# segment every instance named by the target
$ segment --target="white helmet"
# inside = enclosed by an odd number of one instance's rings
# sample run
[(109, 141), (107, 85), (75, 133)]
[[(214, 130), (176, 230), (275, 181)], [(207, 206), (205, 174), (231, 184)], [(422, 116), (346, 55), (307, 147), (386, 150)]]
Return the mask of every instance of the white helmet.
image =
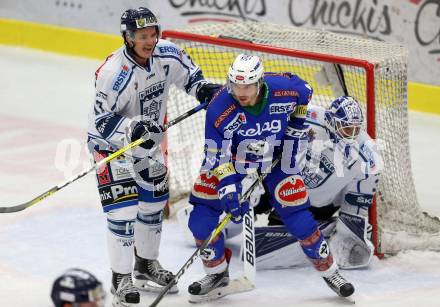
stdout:
[(262, 61), (259, 57), (254, 55), (239, 54), (229, 68), (228, 75), (228, 81), (237, 84), (252, 84), (260, 81), (264, 73), (264, 69)]

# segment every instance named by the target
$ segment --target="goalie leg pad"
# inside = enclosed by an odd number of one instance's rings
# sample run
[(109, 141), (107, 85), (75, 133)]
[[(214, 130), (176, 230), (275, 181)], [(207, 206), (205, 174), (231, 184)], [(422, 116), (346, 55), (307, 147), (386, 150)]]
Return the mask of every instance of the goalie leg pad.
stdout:
[(341, 268), (346, 269), (351, 269), (362, 268), (368, 266), (374, 254), (374, 247), (368, 238), (368, 224), (365, 217), (363, 216), (341, 212), (338, 219), (336, 227), (336, 233), (330, 238), (329, 243), (336, 260)]
[[(297, 266), (304, 266), (309, 264), (308, 257), (306, 257), (298, 240), (288, 232), (287, 228), (283, 225), (281, 226), (255, 227), (256, 249), (257, 269), (276, 269), (289, 268)], [(336, 217), (329, 220), (319, 223), (319, 228), (326, 239), (328, 239), (330, 235), (332, 235), (336, 226)]]

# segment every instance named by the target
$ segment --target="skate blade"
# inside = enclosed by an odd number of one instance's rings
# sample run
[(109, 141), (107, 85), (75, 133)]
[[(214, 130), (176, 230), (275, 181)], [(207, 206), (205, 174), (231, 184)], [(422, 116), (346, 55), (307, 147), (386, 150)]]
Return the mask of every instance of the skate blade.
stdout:
[[(133, 283), (136, 288), (140, 290), (155, 293), (161, 293), (164, 287), (152, 281), (148, 280), (141, 280), (133, 278)], [(174, 294), (178, 293), (178, 289), (177, 285), (173, 285), (167, 293), (170, 294)]]
[(348, 302), (352, 304), (355, 304), (356, 303), (354, 298), (352, 294), (351, 296), (346, 297), (342, 297), (341, 295), (341, 298)]
[(194, 295), (190, 294), (189, 299), (189, 303), (200, 303), (215, 300), (227, 295), (239, 293), (249, 291), (254, 289), (256, 287), (245, 277), (241, 277), (236, 279), (231, 280), (227, 286), (221, 287), (213, 290), (203, 295)]
[(115, 297), (114, 296), (112, 303), (112, 307), (124, 307), (137, 306), (138, 304), (139, 303), (134, 304), (136, 303), (130, 303), (124, 302), (119, 299)]

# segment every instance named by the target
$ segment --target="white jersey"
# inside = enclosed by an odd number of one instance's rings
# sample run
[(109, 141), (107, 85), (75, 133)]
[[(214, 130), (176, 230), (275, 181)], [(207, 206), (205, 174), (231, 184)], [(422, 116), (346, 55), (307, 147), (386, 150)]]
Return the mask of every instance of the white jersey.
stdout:
[(133, 120), (145, 120), (154, 121), (162, 125), (165, 119), (169, 88), (173, 83), (178, 88), (184, 90), (195, 97), (197, 88), (202, 84), (206, 82), (203, 78), (202, 72), (182, 50), (174, 44), (165, 40), (159, 40), (145, 68), (139, 65), (129, 55), (125, 46), (122, 47), (109, 56), (105, 62), (96, 72), (96, 93), (95, 102), (89, 115), (88, 139), (89, 147), (101, 150), (113, 150), (123, 147), (127, 128), (134, 123)]
[(309, 105), (306, 122), (310, 126), (309, 139), (306, 154), (302, 156), (299, 165), (302, 169), (303, 179), (308, 189), (311, 205), (315, 207), (320, 207), (332, 204), (339, 206), (344, 204), (366, 209), (371, 203), (378, 182), (379, 174), (382, 164), (374, 142), (364, 130), (360, 133), (355, 142), (348, 144), (342, 141), (338, 141), (326, 126), (325, 117), (325, 109), (319, 106)]

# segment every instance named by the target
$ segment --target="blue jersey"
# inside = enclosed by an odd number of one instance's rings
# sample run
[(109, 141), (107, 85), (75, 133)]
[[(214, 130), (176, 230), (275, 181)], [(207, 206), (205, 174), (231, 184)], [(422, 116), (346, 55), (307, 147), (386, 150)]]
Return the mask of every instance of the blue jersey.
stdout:
[(221, 187), (233, 183), (239, 183), (246, 174), (249, 168), (257, 168), (262, 166), (262, 162), (271, 162), (273, 158), (281, 150), (287, 127), (293, 122), (299, 126), (303, 124), (306, 117), (307, 107), (312, 95), (312, 89), (306, 82), (295, 75), (288, 73), (281, 74), (265, 73), (261, 96), (264, 107), (257, 114), (241, 106), (224, 87), (212, 100), (207, 109), (205, 129), (205, 156), (201, 173), (193, 189), (190, 201), (198, 198), (197, 202), (217, 199), (217, 192)]

